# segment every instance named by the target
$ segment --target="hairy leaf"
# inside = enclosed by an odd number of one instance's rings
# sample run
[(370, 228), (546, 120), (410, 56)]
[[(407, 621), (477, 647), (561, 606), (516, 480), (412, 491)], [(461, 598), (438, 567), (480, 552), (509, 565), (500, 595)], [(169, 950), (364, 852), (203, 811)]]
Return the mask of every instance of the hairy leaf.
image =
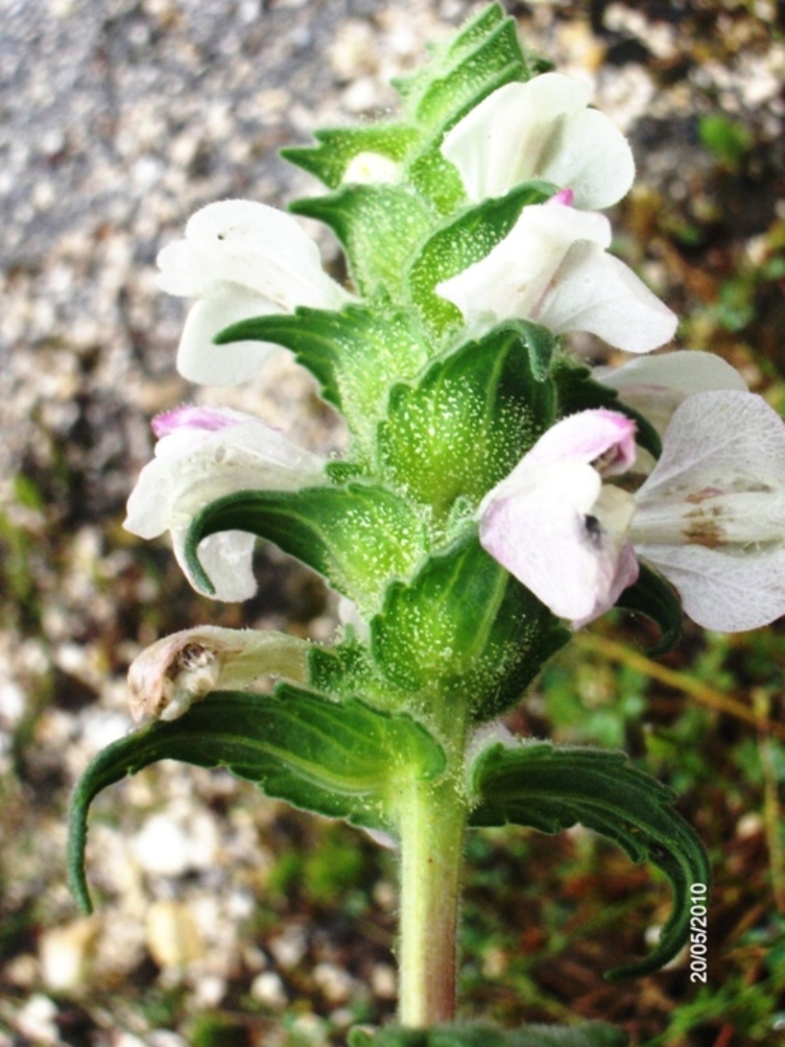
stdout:
[(459, 496), (475, 506), (490, 488), (508, 474), (553, 419), (552, 385), (538, 380), (545, 375), (555, 340), (545, 329), (519, 321), (497, 327), (480, 341), (465, 343), (440, 357), (430, 365), (416, 385), (399, 384), (393, 388), (386, 419), (379, 426), (378, 455), (381, 466), (411, 497), (434, 508), (437, 520), (443, 519)]
[(634, 862), (649, 860), (663, 872), (671, 884), (674, 897), (672, 913), (654, 950), (643, 960), (607, 972), (610, 981), (650, 973), (667, 963), (682, 947), (690, 934), (690, 888), (693, 883), (709, 884), (710, 870), (705, 850), (692, 828), (671, 808), (675, 797), (669, 789), (627, 764), (625, 753), (577, 748), (557, 748), (548, 743), (531, 742), (509, 749), (497, 743), (483, 751), (472, 766), (471, 778), (478, 805), (472, 816), (473, 825), (494, 826), (512, 823), (531, 827), (547, 833), (555, 833), (579, 823), (604, 835), (621, 846)]
[(412, 123), (431, 130), (444, 130), (460, 115), (477, 104), (499, 86), (510, 81), (528, 79), (531, 73), (519, 44), (514, 20), (506, 16), (500, 5), (491, 4), (466, 24), (458, 34), (432, 48), (429, 62), (411, 76), (393, 81)]
[(409, 577), (424, 552), (423, 528), (419, 518), (405, 501), (386, 489), (372, 484), (349, 482), (344, 486), (307, 488), (296, 492), (242, 491), (211, 502), (192, 522), (186, 542), (186, 553), (192, 574), (208, 592), (213, 587), (199, 560), (198, 547), (202, 539), (214, 533), (231, 530), (243, 531), (274, 542), (282, 549), (325, 576), (338, 591), (352, 598), (364, 608), (374, 609), (387, 582), (390, 578)]
[(222, 331), (215, 340), (218, 345), (236, 341), (257, 340), (278, 344), (290, 349), (321, 384), (324, 397), (342, 412), (351, 431), (362, 439), (383, 413), (391, 387), (395, 382), (413, 378), (427, 361), (428, 347), (406, 313), (393, 308), (350, 305), (340, 312), (299, 308), (294, 315), (278, 314), (245, 320)]
[(381, 672), (399, 686), (427, 698), (434, 688), (457, 701), (468, 701), (474, 719), (487, 720), (520, 701), (524, 689), (546, 661), (569, 637), (543, 605), (482, 549), (472, 529), (441, 554), (431, 556), (410, 583), (393, 583), (387, 590), (382, 614), (371, 620), (371, 649)]
[(348, 184), (328, 195), (296, 201), (289, 207), (293, 212), (322, 221), (331, 228), (343, 246), (350, 262), (350, 273), (359, 293), (367, 298), (385, 294), (397, 302), (403, 301), (403, 279), (416, 249), (426, 237), (433, 223), (434, 217), (426, 201), (411, 188), (401, 184)]
[(71, 803), (69, 874), (73, 892), (85, 911), (91, 908), (84, 867), (88, 811), (93, 800), (106, 787), (161, 759), (173, 759), (205, 767), (225, 767), (238, 777), (256, 783), (267, 795), (288, 801), (298, 807), (372, 828), (387, 828), (388, 799), (400, 774), (428, 779), (439, 775), (444, 767), (444, 753), (431, 736), (407, 715), (392, 716), (373, 709), (357, 699), (339, 703), (286, 683), (277, 686), (274, 696), (248, 692), (214, 692), (174, 722), (158, 721), (117, 741), (100, 752), (81, 777)]
[(375, 708), (392, 712), (396, 712), (409, 706), (411, 699), (410, 692), (397, 686), (380, 672), (365, 644), (352, 637), (339, 644), (327, 646), (312, 645), (309, 650), (308, 667), (311, 686), (339, 700), (345, 700), (359, 694)]

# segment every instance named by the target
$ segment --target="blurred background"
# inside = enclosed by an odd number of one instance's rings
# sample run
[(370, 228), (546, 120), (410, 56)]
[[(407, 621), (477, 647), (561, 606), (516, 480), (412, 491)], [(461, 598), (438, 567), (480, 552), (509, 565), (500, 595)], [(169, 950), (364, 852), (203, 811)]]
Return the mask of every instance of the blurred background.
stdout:
[[(258, 551), (259, 594), (244, 606), (216, 605), (193, 594), (164, 541), (143, 543), (121, 529), (125, 500), (152, 448), (149, 419), (160, 410), (194, 399), (254, 411), (316, 451), (340, 448), (341, 431), (308, 378), (282, 352), (254, 385), (222, 390), (190, 388), (173, 367), (185, 304), (156, 291), (154, 259), (195, 209), (213, 200), (240, 196), (280, 206), (317, 186), (276, 157), (279, 146), (307, 142), (313, 128), (364, 120), (396, 105), (388, 80), (421, 64), (427, 42), (447, 35), (481, 4), (406, 0), (4, 0), (0, 16), (0, 1046), (154, 1047), (340, 1044), (354, 1022), (379, 1023), (394, 1014), (395, 858), (352, 829), (295, 813), (222, 774), (163, 763), (107, 791), (93, 810), (88, 861), (98, 912), (81, 918), (65, 887), (66, 805), (75, 780), (97, 750), (129, 730), (125, 674), (130, 660), (153, 639), (199, 622), (276, 628), (326, 641), (334, 634), (334, 604), (314, 576), (267, 545)], [(686, 955), (659, 974), (611, 988), (600, 972), (644, 952), (670, 911), (667, 888), (657, 875), (581, 829), (551, 838), (522, 830), (477, 833), (469, 840), (461, 986), (462, 1014), (506, 1024), (596, 1017), (623, 1025), (634, 1047), (739, 1047), (785, 1043), (784, 623), (752, 634), (712, 636), (689, 626), (680, 648), (657, 663), (646, 658), (642, 627), (612, 614), (586, 632), (548, 669), (511, 726), (562, 741), (620, 747), (679, 793), (679, 809), (700, 833), (713, 859), (708, 984), (691, 984)], [(640, 172), (635, 188), (613, 214), (618, 251), (682, 317), (678, 346), (716, 351), (740, 369), (752, 388), (785, 413), (785, 4), (773, 0), (561, 3), (508, 3), (527, 44), (594, 85), (596, 103), (631, 137)], [(340, 276), (337, 246), (314, 225), (328, 265)]]

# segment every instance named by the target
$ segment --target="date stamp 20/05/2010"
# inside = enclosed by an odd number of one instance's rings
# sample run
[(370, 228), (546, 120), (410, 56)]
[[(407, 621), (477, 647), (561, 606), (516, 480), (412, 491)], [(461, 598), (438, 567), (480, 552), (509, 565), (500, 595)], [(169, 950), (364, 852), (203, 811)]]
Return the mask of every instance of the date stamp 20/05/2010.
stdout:
[(689, 953), (690, 951), (690, 982), (707, 984), (708, 965), (707, 961), (708, 945), (707, 903), (708, 890), (706, 885), (702, 883), (692, 883), (690, 890), (691, 896)]

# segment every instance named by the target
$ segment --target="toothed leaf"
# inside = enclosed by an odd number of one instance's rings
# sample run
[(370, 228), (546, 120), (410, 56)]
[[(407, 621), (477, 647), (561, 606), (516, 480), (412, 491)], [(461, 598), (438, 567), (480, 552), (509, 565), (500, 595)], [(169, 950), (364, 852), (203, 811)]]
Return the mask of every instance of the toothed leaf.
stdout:
[(229, 344), (235, 341), (258, 340), (282, 345), (294, 352), (298, 361), (309, 370), (321, 384), (324, 398), (342, 412), (350, 431), (366, 445), (376, 421), (383, 414), (392, 384), (413, 378), (427, 361), (429, 348), (407, 314), (398, 309), (350, 305), (339, 313), (301, 308), (294, 315), (276, 314), (243, 321), (221, 332), (216, 339), (217, 344)]
[(103, 789), (161, 759), (173, 759), (205, 767), (225, 767), (238, 777), (256, 783), (266, 795), (285, 800), (300, 808), (372, 828), (388, 829), (387, 812), (400, 773), (430, 780), (444, 769), (444, 754), (434, 739), (408, 715), (389, 716), (353, 699), (341, 704), (289, 684), (279, 684), (273, 696), (247, 692), (214, 692), (172, 723), (159, 721), (112, 744), (100, 752), (80, 778), (70, 806), (69, 874), (72, 891), (84, 910), (92, 909), (84, 870), (88, 811), (94, 799)]
[(382, 613), (371, 621), (371, 649), (380, 671), (395, 684), (410, 692), (426, 694), (438, 687), (454, 702), (467, 702), (476, 720), (490, 719), (519, 701), (525, 688), (546, 661), (569, 637), (543, 605), (482, 549), (473, 533), (466, 533), (444, 552), (431, 556), (409, 584), (396, 582), (387, 589)]
[(301, 200), (291, 205), (291, 210), (298, 214), (320, 220), (330, 227), (343, 246), (349, 260), (350, 273), (359, 293), (367, 297), (383, 294), (399, 302), (403, 296), (403, 278), (415, 250), (428, 234), (434, 217), (425, 201), (408, 186), (384, 184), (375, 185), (351, 184), (325, 196)]
[(283, 550), (325, 576), (337, 590), (357, 601), (363, 607), (375, 608), (388, 579), (409, 576), (423, 554), (423, 531), (421, 521), (406, 502), (388, 490), (371, 484), (349, 483), (343, 487), (309, 488), (294, 492), (242, 491), (212, 502), (192, 522), (186, 542), (186, 553), (193, 576), (209, 592), (213, 586), (199, 560), (198, 547), (203, 538), (218, 532), (236, 530), (243, 531), (276, 543)]
[(710, 870), (707, 855), (697, 835), (672, 807), (675, 795), (661, 784), (626, 763), (625, 753), (576, 748), (557, 748), (548, 743), (531, 742), (510, 749), (495, 743), (480, 754), (471, 770), (471, 785), (478, 802), (471, 819), (473, 825), (496, 826), (508, 823), (523, 825), (553, 834), (579, 823), (618, 843), (635, 863), (649, 860), (663, 872), (673, 890), (673, 909), (654, 950), (643, 960), (611, 970), (605, 975), (610, 981), (655, 972), (675, 956), (689, 937), (692, 883), (709, 884)]
[(544, 376), (555, 341), (545, 329), (524, 323), (508, 323), (496, 328), (479, 341), (466, 343), (431, 364), (416, 385), (398, 385), (392, 389), (387, 417), (378, 428), (378, 455), (381, 466), (413, 498), (433, 508), (437, 519), (443, 519), (459, 497), (474, 507), (490, 488), (508, 474), (553, 420), (553, 402), (551, 384), (537, 380)]
[(413, 124), (430, 129), (442, 129), (466, 110), (475, 105), (499, 86), (510, 81), (529, 79), (531, 72), (518, 42), (515, 21), (505, 15), (499, 4), (486, 7), (476, 18), (468, 22), (457, 35), (432, 48), (428, 63), (414, 75), (394, 81)]

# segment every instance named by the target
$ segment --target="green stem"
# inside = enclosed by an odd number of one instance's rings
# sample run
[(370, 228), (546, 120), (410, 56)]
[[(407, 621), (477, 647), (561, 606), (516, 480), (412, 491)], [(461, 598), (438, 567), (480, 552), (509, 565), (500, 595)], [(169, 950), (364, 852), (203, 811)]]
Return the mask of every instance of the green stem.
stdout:
[(421, 1028), (454, 1021), (456, 1000), (457, 933), (463, 839), (467, 814), (466, 802), (452, 780), (441, 780), (437, 786), (431, 783), (414, 783), (410, 794), (403, 799), (399, 820), (401, 839), (399, 965), (400, 969), (399, 1018), (403, 1026)]

